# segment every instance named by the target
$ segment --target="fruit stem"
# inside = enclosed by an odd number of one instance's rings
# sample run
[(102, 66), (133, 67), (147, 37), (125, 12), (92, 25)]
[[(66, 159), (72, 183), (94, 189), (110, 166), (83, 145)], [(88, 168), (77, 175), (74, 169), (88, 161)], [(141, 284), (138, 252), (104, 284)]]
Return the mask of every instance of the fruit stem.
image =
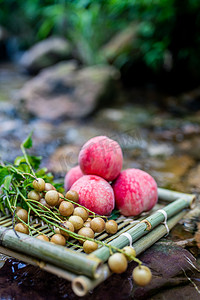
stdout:
[(34, 178), (37, 180), (36, 174), (35, 173), (30, 163), (25, 149), (23, 145), (22, 143), (20, 147), (21, 147), (21, 150), (23, 154), (27, 164), (29, 167), (32, 173)]
[[(28, 217), (27, 226), (30, 226), (30, 214), (31, 210), (29, 206), (28, 211)], [(30, 231), (30, 235), (32, 236), (32, 231)]]
[(78, 245), (70, 242), (68, 241), (67, 240), (67, 244), (69, 244), (69, 245), (77, 247), (83, 249), (83, 246)]
[(61, 221), (62, 221), (53, 211), (41, 203), (38, 202), (37, 200), (30, 199), (26, 199), (23, 195), (23, 199), (26, 201), (27, 205), (28, 203), (33, 202), (33, 206), (34, 204), (38, 204), (39, 203), (39, 205), (43, 207), (45, 212), (49, 211), (47, 212), (51, 214), (60, 222)]
[(11, 205), (8, 195), (7, 191), (5, 189), (6, 198), (8, 205), (9, 208), (12, 214), (13, 214), (14, 211)]
[(66, 198), (64, 196), (59, 198), (65, 199), (64, 200), (72, 203), (73, 204), (85, 209), (86, 210), (90, 213), (95, 217), (95, 213), (83, 206), (78, 203), (75, 202), (71, 200)]

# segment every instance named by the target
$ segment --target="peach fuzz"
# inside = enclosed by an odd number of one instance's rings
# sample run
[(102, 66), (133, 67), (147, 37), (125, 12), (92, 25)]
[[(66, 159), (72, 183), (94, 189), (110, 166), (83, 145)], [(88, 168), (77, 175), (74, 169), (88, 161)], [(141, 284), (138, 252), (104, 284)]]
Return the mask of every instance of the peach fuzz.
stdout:
[(71, 187), (75, 181), (76, 181), (81, 177), (84, 175), (81, 170), (79, 166), (78, 165), (74, 167), (69, 170), (65, 176), (64, 181), (64, 187), (67, 192)]
[(122, 151), (119, 144), (115, 141), (105, 136), (99, 136), (92, 138), (87, 142), (83, 146), (79, 154), (79, 163), (80, 167), (84, 174), (91, 175), (97, 175), (103, 178), (108, 181), (113, 181), (119, 174), (122, 168), (123, 160), (123, 156)]
[(153, 208), (157, 201), (158, 197), (157, 185), (154, 179), (147, 173), (139, 169), (127, 169), (122, 171), (118, 177), (113, 183), (112, 185), (114, 192), (116, 204), (117, 207), (124, 216), (135, 216), (139, 214), (144, 211), (148, 211)]
[(76, 191), (79, 195), (79, 203), (97, 214), (102, 215), (106, 215), (106, 216), (110, 215), (112, 211), (114, 208), (115, 203), (113, 190), (111, 186), (107, 181), (100, 177), (95, 175), (85, 175), (80, 178), (72, 185), (71, 190), (72, 190)]

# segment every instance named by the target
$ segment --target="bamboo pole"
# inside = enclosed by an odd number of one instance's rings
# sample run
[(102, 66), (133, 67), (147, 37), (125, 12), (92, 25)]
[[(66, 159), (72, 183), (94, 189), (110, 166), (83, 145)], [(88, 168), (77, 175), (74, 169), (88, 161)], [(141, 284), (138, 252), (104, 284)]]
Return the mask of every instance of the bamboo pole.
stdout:
[(65, 247), (45, 242), (25, 234), (17, 233), (19, 237), (16, 236), (15, 232), (11, 229), (0, 226), (0, 245), (4, 246), (4, 247), (24, 253), (48, 262), (71, 272), (78, 274), (82, 274), (96, 279), (99, 275), (102, 263), (98, 258), (92, 257), (82, 253), (77, 253)]
[[(127, 232), (131, 236), (133, 243), (137, 240), (148, 233), (149, 231), (153, 229), (165, 220), (165, 216), (162, 212), (158, 210), (144, 220), (137, 224)], [(191, 195), (186, 195), (181, 193), (182, 197), (172, 202), (163, 208), (162, 210), (166, 213), (167, 219), (171, 218), (172, 216), (185, 209), (194, 206), (195, 196)], [(92, 253), (101, 260), (105, 262), (109, 258), (110, 254), (109, 247), (103, 246)], [(114, 240), (107, 244), (121, 249), (129, 244), (128, 238), (122, 235), (121, 235)], [(163, 190), (159, 190), (159, 193), (162, 194), (164, 200), (165, 199), (170, 198), (173, 193), (167, 193), (167, 190), (161, 189)], [(180, 193), (177, 194), (180, 196)]]
[(7, 248), (0, 246), (0, 253), (5, 255), (8, 256), (13, 257), (26, 263), (29, 264), (40, 267), (41, 269), (49, 272), (65, 279), (69, 281), (73, 281), (77, 276), (77, 275), (53, 265), (45, 262), (44, 261), (40, 261), (34, 258), (23, 254), (16, 251), (11, 250)]
[[(145, 250), (151, 246), (164, 236), (167, 232), (167, 229), (165, 225), (164, 224), (160, 224), (162, 225), (157, 226), (153, 231), (148, 234), (148, 236), (145, 236), (140, 239), (134, 243), (133, 242), (133, 246), (136, 252), (136, 255), (138, 255), (145, 251)], [(170, 231), (186, 214), (186, 211), (182, 211), (170, 219), (167, 223), (167, 225)]]
[[(91, 290), (92, 290), (104, 281), (110, 276), (112, 275), (112, 274), (107, 264), (104, 264), (103, 266), (101, 275), (96, 279), (89, 279), (88, 277), (84, 276), (77, 276), (72, 282), (72, 288), (75, 294), (79, 296), (84, 296)], [(150, 232), (148, 234), (148, 238), (147, 236), (143, 237), (133, 244), (137, 256), (148, 248), (166, 234), (167, 232), (165, 225), (159, 225), (159, 226)], [(181, 211), (176, 215), (171, 218), (167, 223), (169, 229), (172, 229), (183, 217), (186, 213), (185, 211)]]
[(178, 199), (179, 198), (183, 198), (189, 200), (187, 201), (191, 201), (191, 208), (193, 208), (194, 203), (196, 199), (196, 196), (192, 194), (183, 193), (166, 189), (162, 188), (158, 188), (158, 193), (159, 199), (162, 199), (169, 202), (172, 202)]

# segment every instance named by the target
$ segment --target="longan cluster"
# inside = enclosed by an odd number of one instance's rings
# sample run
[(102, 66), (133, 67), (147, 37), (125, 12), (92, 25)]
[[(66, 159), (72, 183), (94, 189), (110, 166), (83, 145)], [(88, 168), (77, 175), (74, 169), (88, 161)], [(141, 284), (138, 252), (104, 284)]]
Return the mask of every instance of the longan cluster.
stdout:
[[(76, 206), (79, 200), (79, 196), (77, 192), (71, 190), (66, 193), (64, 198), (63, 194), (59, 193), (53, 185), (45, 182), (42, 178), (37, 178), (39, 179), (33, 181), (33, 186), (34, 190), (31, 190), (28, 194), (28, 199), (33, 200), (37, 203), (38, 201), (38, 208), (44, 211), (45, 207), (52, 210), (56, 207), (59, 213), (59, 216), (62, 222), (59, 223), (59, 226), (55, 229), (55, 233), (49, 240), (49, 237), (43, 234), (37, 236), (38, 239), (45, 241), (49, 241), (55, 244), (61, 245), (65, 246), (66, 242), (70, 237), (70, 232), (76, 233), (83, 238), (79, 238), (79, 243), (83, 246), (83, 250), (88, 254), (94, 251), (98, 248), (98, 242), (93, 241), (95, 233), (100, 233), (105, 230), (109, 234), (115, 234), (118, 229), (118, 225), (114, 220), (110, 220), (105, 222), (103, 218), (99, 217), (89, 217), (89, 211), (83, 207)], [(28, 219), (28, 212), (24, 209), (20, 207), (16, 209), (16, 217), (21, 219), (23, 222), (19, 222), (15, 226), (15, 230), (29, 235), (29, 229), (27, 225), (23, 223), (27, 223)], [(91, 239), (93, 240), (87, 240), (87, 238)]]
[[(75, 205), (79, 202), (79, 196), (77, 192), (71, 190), (66, 193), (65, 196), (57, 191), (54, 186), (49, 183), (47, 183), (41, 178), (38, 179), (33, 181), (33, 190), (28, 193), (28, 199), (32, 200), (37, 203), (38, 201), (38, 208), (45, 212), (45, 206), (47, 210), (53, 210), (56, 206), (59, 217), (62, 222), (59, 223), (59, 227), (55, 228), (55, 232), (51, 238), (43, 234), (40, 234), (36, 237), (41, 240), (64, 246), (66, 245), (66, 241), (70, 238), (70, 232), (79, 234), (79, 242), (82, 246), (85, 253), (90, 254), (98, 248), (99, 241), (94, 239), (96, 233), (100, 233), (105, 230), (109, 234), (115, 234), (118, 230), (118, 225), (113, 219), (105, 222), (103, 218), (99, 217), (89, 216), (89, 211), (83, 207)], [(120, 274), (126, 271), (129, 261), (135, 258), (136, 254), (135, 250), (132, 247), (128, 246), (110, 256), (108, 260), (108, 265), (111, 271), (115, 273)], [(151, 281), (152, 275), (150, 270), (147, 266), (140, 265), (134, 269), (132, 275), (133, 279), (138, 285), (143, 286), (147, 285)], [(14, 229), (25, 234), (29, 234), (29, 226), (25, 224), (28, 222), (28, 212), (21, 207), (16, 207), (15, 211), (17, 223)]]

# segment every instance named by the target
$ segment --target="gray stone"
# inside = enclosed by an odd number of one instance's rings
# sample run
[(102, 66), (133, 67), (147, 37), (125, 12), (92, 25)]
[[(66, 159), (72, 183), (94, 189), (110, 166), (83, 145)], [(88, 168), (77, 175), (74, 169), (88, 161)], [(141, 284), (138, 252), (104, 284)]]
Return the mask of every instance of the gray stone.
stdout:
[(114, 87), (113, 83), (119, 78), (119, 73), (114, 67), (100, 65), (78, 69), (75, 61), (63, 62), (44, 70), (34, 78), (26, 83), (20, 92), (19, 97), (22, 101), (21, 108), (26, 111), (40, 118), (51, 120), (59, 120), (63, 118), (82, 118), (87, 116), (93, 112), (97, 108), (99, 104), (114, 97), (113, 91)]
[[(181, 297), (182, 293), (182, 289), (183, 285), (188, 285), (190, 282), (187, 277), (196, 277), (198, 281), (194, 281), (196, 282), (198, 287), (199, 275), (196, 271), (199, 267), (194, 256), (188, 251), (171, 243), (171, 245), (164, 242), (164, 239), (162, 243), (158, 243), (153, 246), (143, 253), (139, 258), (145, 264), (150, 268), (153, 274), (152, 280), (150, 284), (145, 287), (139, 287), (135, 285), (133, 286), (132, 295), (133, 299), (137, 300), (150, 299), (198, 299), (199, 296), (197, 292), (193, 286), (193, 295), (190, 294), (191, 297)], [(170, 294), (168, 291), (165, 298), (165, 289), (172, 289)], [(184, 291), (191, 292), (190, 285)], [(177, 289), (173, 290), (175, 286)], [(155, 295), (159, 293), (158, 297)]]
[(23, 67), (31, 73), (36, 73), (42, 69), (49, 66), (53, 65), (59, 61), (70, 58), (71, 54), (71, 47), (69, 43), (66, 39), (59, 37), (51, 37), (47, 39), (40, 42), (36, 44), (24, 53), (21, 58), (20, 61), (21, 66)]
[(73, 167), (78, 164), (78, 156), (80, 149), (80, 147), (73, 145), (65, 145), (56, 149), (56, 151), (51, 155), (48, 164), (47, 162), (48, 170), (49, 170), (55, 174), (63, 175), (63, 176)]

